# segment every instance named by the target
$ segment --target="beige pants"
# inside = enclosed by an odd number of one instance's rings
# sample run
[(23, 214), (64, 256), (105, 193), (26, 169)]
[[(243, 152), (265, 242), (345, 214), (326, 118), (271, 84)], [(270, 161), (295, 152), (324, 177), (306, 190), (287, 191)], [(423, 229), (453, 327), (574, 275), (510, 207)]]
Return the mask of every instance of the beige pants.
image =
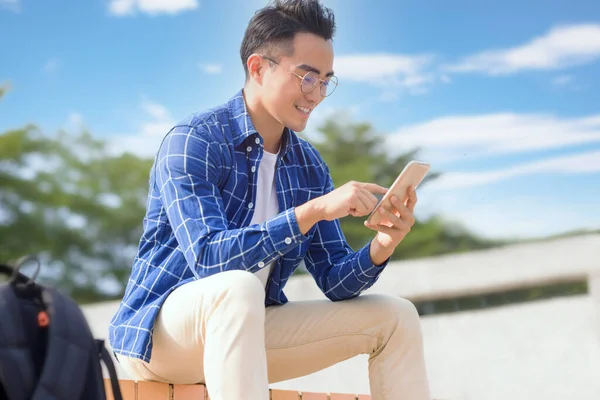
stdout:
[(336, 302), (325, 300), (290, 302), (281, 306), (264, 307), (265, 292), (259, 278), (244, 270), (220, 273), (185, 285), (175, 290), (166, 300), (158, 316), (153, 333), (153, 349), (150, 362), (119, 356), (120, 364), (134, 379), (162, 381), (173, 383), (206, 383), (211, 400), (269, 400), (268, 384), (307, 375), (360, 354), (369, 354), (369, 373), (371, 393), (374, 400), (430, 400), (419, 317), (414, 306), (408, 301), (397, 297), (380, 295), (363, 295), (354, 299)]

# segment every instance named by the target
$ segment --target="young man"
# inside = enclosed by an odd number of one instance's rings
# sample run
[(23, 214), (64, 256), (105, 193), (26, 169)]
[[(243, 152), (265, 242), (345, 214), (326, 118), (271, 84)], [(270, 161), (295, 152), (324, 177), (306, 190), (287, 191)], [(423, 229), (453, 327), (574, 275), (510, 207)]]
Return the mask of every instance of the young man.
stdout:
[[(246, 73), (245, 87), (223, 105), (195, 115), (173, 127), (160, 147), (151, 173), (149, 197), (143, 235), (121, 306), (110, 324), (110, 343), (124, 369), (136, 379), (183, 383), (205, 382), (212, 400), (268, 400), (268, 384), (309, 374), (359, 354), (369, 354), (369, 374), (372, 397), (377, 400), (430, 399), (418, 313), (410, 302), (394, 296), (360, 295), (377, 281), (393, 251), (414, 224), (415, 191), (410, 189), (407, 205), (395, 198), (396, 213), (383, 212), (388, 225), (370, 226), (378, 232), (370, 243), (355, 253), (346, 243), (337, 219), (348, 216), (366, 216), (378, 202), (373, 193), (384, 193), (386, 189), (371, 183), (350, 182), (334, 190), (328, 169), (316, 149), (293, 133), (304, 129), (312, 110), (337, 87), (333, 67), (332, 39), (335, 28), (333, 13), (315, 0), (277, 1), (256, 13), (250, 22), (241, 47), (241, 56)], [(288, 302), (282, 289), (302, 259), (321, 290), (331, 300)]]

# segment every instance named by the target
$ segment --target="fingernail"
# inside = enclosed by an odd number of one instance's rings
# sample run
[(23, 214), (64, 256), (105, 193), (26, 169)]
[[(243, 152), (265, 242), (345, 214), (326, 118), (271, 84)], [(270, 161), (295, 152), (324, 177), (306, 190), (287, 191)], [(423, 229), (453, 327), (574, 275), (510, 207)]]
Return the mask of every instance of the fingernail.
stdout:
[(393, 202), (397, 201), (397, 197), (395, 196), (391, 196), (391, 201), (395, 201)]

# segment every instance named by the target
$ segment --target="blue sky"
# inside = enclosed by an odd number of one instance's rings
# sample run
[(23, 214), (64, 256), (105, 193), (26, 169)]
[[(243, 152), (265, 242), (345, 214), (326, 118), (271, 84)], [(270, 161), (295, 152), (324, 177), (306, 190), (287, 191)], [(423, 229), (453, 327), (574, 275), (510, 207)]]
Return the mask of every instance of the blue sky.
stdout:
[[(593, 0), (476, 2), (468, 1), (395, 1), (323, 0), (336, 13), (337, 25), (335, 70), (341, 85), (314, 113), (306, 132), (317, 141), (316, 126), (327, 117), (342, 112), (357, 121), (368, 121), (385, 136), (390, 152), (400, 152), (418, 145), (422, 150), (420, 156), (445, 176), (420, 190), (417, 216), (440, 214), (480, 234), (492, 237), (538, 236), (579, 228), (600, 228), (600, 78), (600, 6)], [(0, 0), (0, 82), (10, 82), (11, 90), (0, 103), (0, 131), (34, 122), (50, 134), (60, 128), (75, 130), (85, 125), (94, 135), (108, 139), (115, 151), (131, 150), (152, 156), (162, 135), (178, 120), (189, 114), (225, 101), (243, 85), (243, 73), (238, 50), (247, 21), (266, 0), (118, 0), (58, 1)]]

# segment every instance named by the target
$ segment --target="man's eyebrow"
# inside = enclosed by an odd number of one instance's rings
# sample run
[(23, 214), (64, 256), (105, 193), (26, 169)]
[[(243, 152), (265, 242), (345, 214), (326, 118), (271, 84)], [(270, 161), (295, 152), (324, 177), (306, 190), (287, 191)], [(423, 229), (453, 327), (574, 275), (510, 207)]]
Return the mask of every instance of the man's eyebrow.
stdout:
[[(314, 72), (319, 75), (322, 73), (318, 69), (306, 64), (300, 64), (302, 65), (298, 65), (297, 68), (302, 69), (306, 71)], [(334, 75), (334, 73), (332, 70), (325, 75), (326, 77), (330, 77)]]

